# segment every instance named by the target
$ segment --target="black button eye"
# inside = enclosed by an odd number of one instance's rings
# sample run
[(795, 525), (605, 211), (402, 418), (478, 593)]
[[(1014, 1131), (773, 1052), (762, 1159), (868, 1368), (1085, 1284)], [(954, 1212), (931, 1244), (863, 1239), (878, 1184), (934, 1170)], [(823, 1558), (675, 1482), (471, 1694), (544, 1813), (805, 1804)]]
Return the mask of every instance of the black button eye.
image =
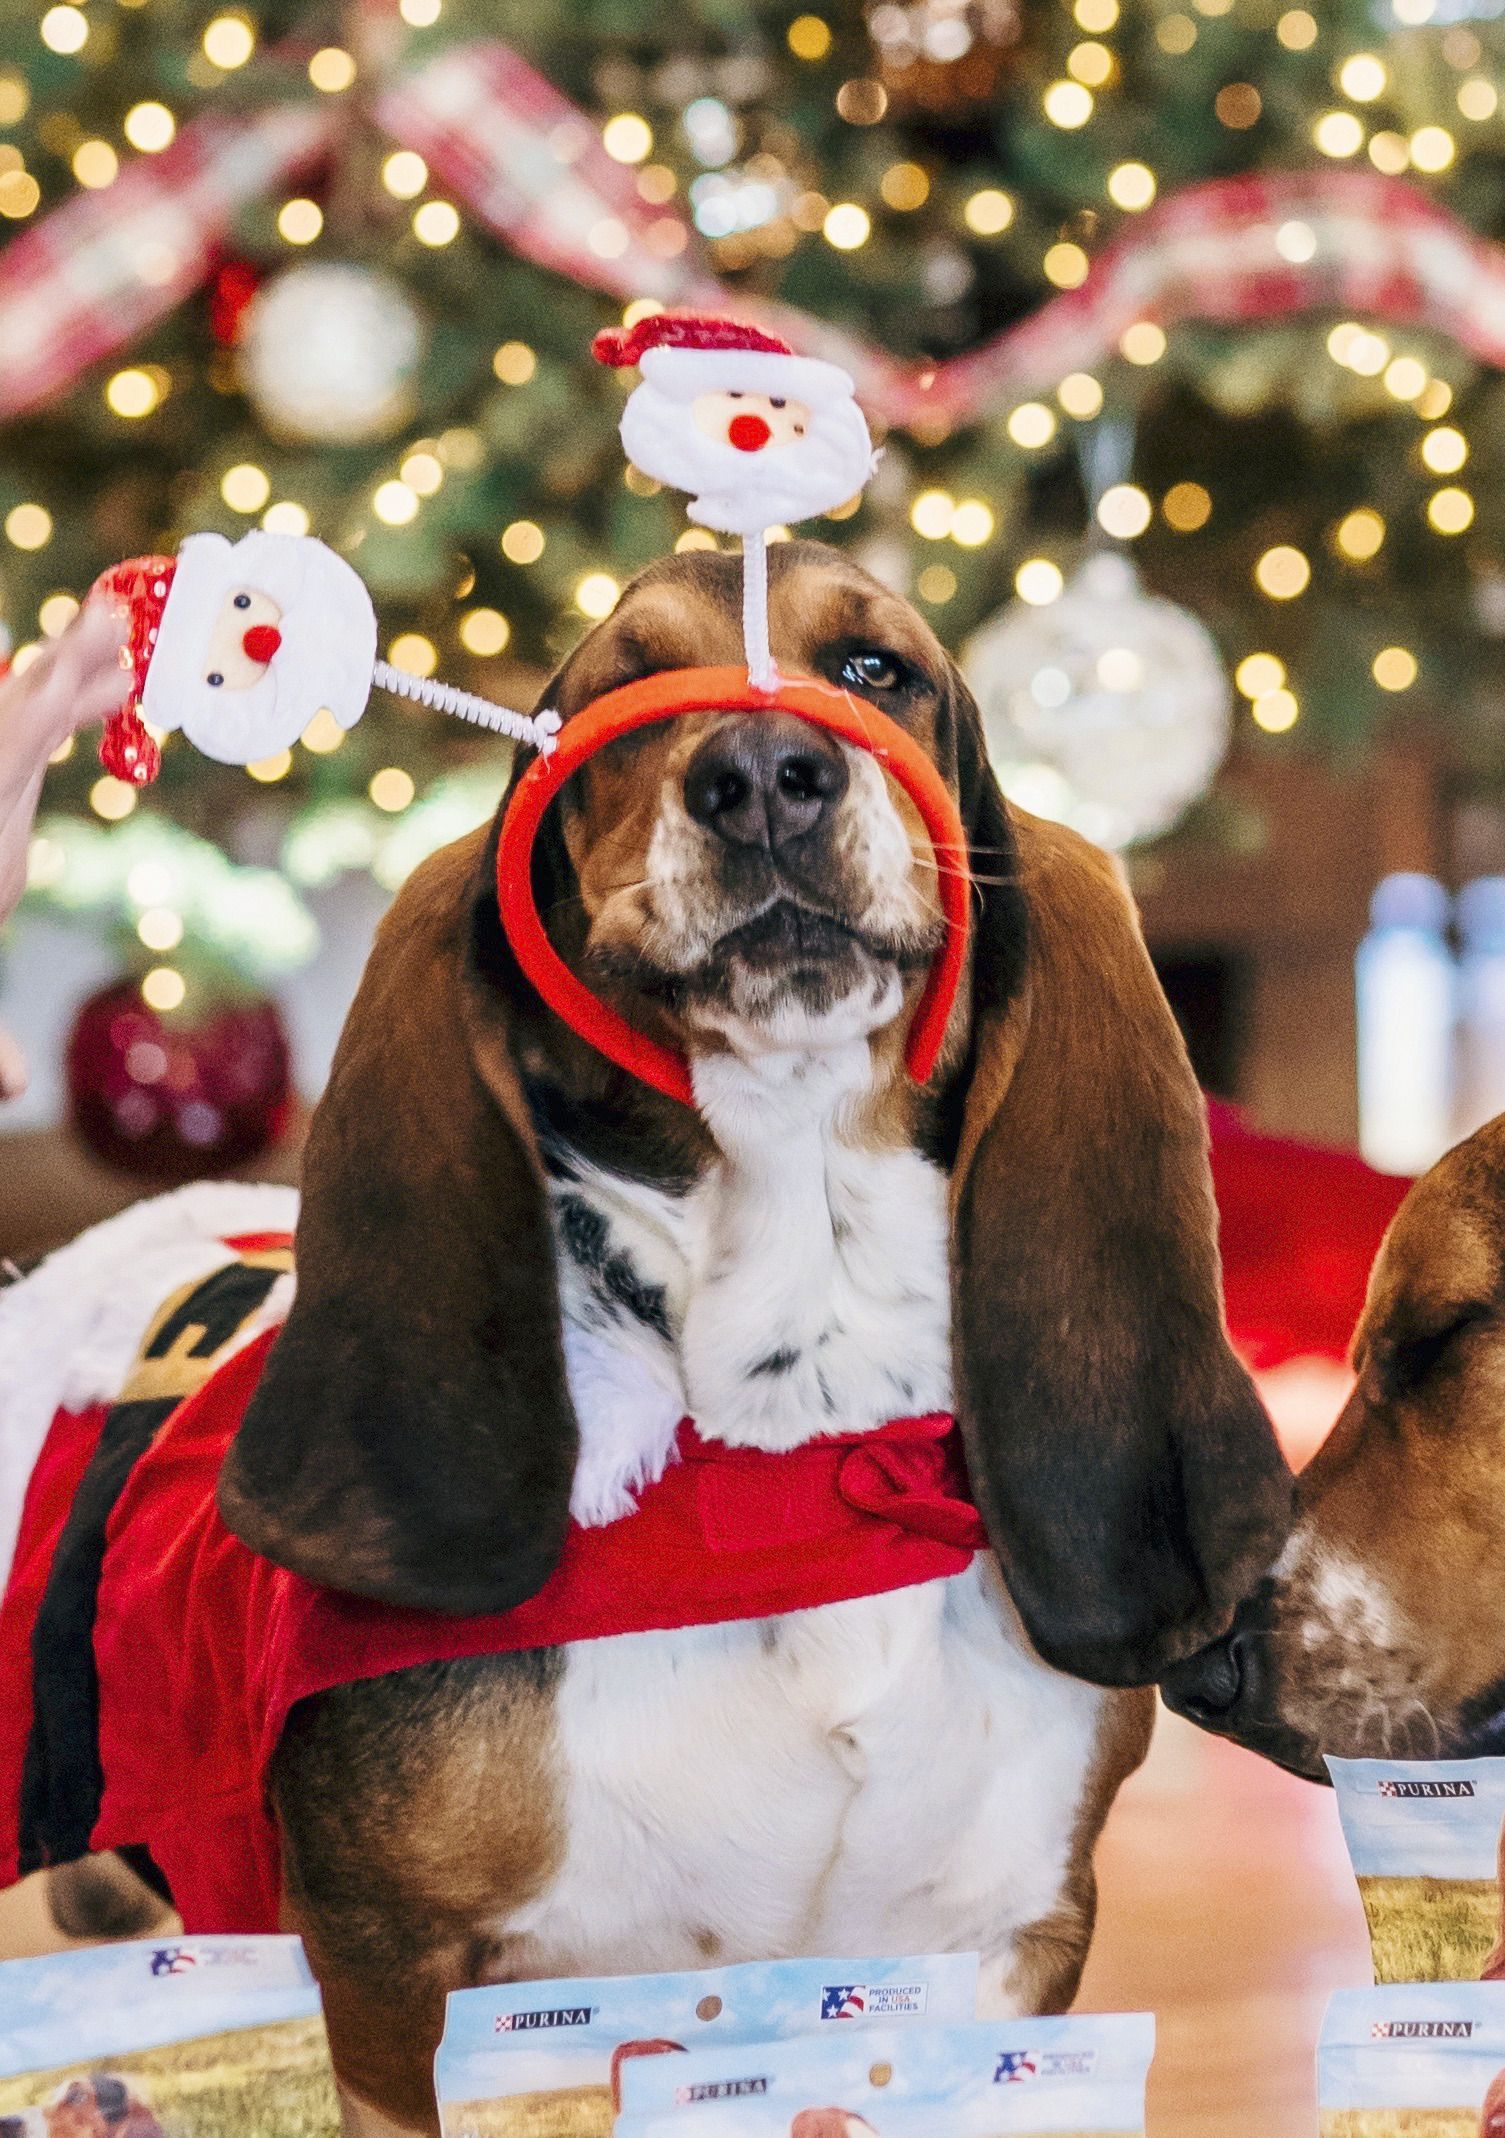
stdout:
[(841, 669), (841, 680), (855, 688), (882, 691), (893, 690), (902, 684), (905, 672), (897, 658), (884, 652), (870, 651), (848, 655)]
[(744, 394), (743, 390), (729, 389), (728, 394), (729, 398), (738, 399), (743, 398)]
[(251, 604), (251, 598), (248, 593), (242, 592), (234, 596), (233, 605), (240, 610), (248, 609)]
[(221, 672), (215, 671), (207, 674), (206, 681), (209, 686), (217, 688), (223, 685), (224, 677)]
[(770, 397), (770, 406), (775, 409), (783, 409), (786, 405), (786, 401), (785, 397)]

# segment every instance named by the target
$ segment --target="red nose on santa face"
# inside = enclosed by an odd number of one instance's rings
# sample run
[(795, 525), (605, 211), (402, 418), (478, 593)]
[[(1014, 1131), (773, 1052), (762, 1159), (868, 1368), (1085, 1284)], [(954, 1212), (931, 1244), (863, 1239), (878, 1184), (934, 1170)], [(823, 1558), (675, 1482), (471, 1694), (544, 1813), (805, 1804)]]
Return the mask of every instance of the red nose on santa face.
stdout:
[(757, 451), (767, 444), (772, 434), (770, 425), (760, 416), (750, 413), (740, 413), (732, 418), (727, 429), (728, 442), (737, 449), (748, 452)]
[(242, 648), (248, 658), (262, 664), (269, 663), (282, 645), (281, 632), (273, 625), (260, 623), (248, 627), (242, 637)]

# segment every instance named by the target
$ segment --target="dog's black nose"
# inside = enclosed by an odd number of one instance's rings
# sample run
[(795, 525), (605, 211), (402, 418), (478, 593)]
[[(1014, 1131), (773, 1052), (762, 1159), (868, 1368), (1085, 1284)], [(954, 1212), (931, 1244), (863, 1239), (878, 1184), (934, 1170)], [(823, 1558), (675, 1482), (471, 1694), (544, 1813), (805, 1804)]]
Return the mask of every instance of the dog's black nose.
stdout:
[(1162, 1698), (1173, 1710), (1204, 1727), (1214, 1729), (1226, 1728), (1247, 1691), (1253, 1646), (1246, 1632), (1236, 1631), (1173, 1666), (1161, 1683)]
[(684, 801), (691, 817), (731, 845), (773, 850), (814, 830), (833, 810), (848, 786), (848, 767), (838, 745), (802, 722), (772, 714), (755, 714), (725, 723), (699, 745), (684, 777)]

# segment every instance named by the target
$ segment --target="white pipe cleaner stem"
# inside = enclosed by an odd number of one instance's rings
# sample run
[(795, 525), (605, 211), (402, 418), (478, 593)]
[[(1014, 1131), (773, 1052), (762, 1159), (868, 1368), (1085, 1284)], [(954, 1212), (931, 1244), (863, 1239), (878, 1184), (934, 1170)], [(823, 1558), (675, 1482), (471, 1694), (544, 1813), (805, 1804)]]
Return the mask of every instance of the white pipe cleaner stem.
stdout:
[(743, 632), (749, 680), (757, 688), (770, 691), (777, 689), (779, 679), (770, 651), (767, 542), (766, 532), (758, 531), (743, 536)]
[(530, 717), (444, 683), (420, 677), (378, 659), (373, 668), (373, 683), (396, 696), (454, 715), (495, 732), (503, 733), (533, 746), (546, 757), (552, 750), (561, 722), (558, 713), (548, 709)]

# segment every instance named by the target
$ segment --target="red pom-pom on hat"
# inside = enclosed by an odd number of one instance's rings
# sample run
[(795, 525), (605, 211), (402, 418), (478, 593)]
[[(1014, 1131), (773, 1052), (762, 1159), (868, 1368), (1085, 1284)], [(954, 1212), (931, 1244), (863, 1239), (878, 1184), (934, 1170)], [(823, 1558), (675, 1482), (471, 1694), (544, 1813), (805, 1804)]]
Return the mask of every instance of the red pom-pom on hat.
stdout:
[(592, 353), (599, 362), (614, 367), (636, 366), (648, 349), (665, 346), (706, 351), (754, 351), (771, 354), (793, 355), (790, 344), (748, 323), (718, 316), (664, 312), (646, 316), (628, 328), (604, 329), (593, 338)]

